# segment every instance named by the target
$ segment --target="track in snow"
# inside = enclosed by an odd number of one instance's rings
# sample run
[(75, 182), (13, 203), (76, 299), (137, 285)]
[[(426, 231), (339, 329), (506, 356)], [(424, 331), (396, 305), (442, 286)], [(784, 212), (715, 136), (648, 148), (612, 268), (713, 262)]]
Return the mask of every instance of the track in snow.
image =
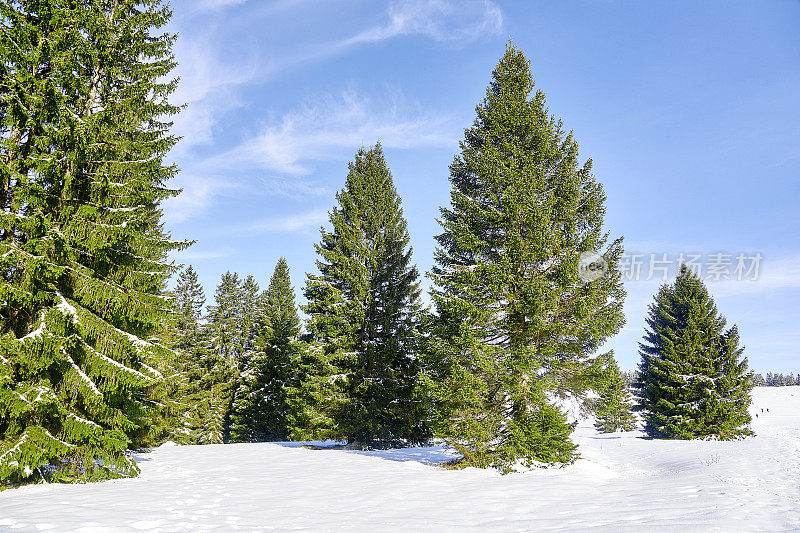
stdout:
[(503, 476), (493, 471), (473, 469), (449, 471), (434, 466), (454, 456), (441, 446), (370, 452), (302, 449), (297, 443), (162, 447), (138, 457), (142, 471), (140, 478), (85, 485), (29, 486), (0, 493), (0, 530), (27, 531), (110, 531), (311, 530), (394, 531), (647, 530), (787, 531), (800, 529), (800, 387), (756, 388), (752, 412), (760, 414), (753, 424), (757, 437), (733, 442), (665, 441), (641, 439), (639, 432), (598, 435), (589, 422), (582, 423), (573, 435), (583, 457), (572, 466)]

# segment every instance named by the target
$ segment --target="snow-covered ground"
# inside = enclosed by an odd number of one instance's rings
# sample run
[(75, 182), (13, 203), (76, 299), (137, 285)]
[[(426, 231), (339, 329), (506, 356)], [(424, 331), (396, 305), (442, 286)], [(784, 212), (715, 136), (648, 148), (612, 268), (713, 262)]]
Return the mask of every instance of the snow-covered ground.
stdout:
[(753, 408), (756, 437), (734, 442), (660, 441), (642, 439), (639, 432), (599, 436), (587, 422), (573, 434), (584, 457), (572, 466), (503, 476), (493, 471), (471, 469), (448, 471), (433, 465), (453, 457), (445, 448), (434, 447), (372, 452), (301, 449), (296, 443), (163, 447), (138, 457), (142, 471), (140, 478), (85, 485), (31, 486), (0, 492), (0, 530), (105, 531), (123, 530), (160, 531), (294, 530), (409, 531), (657, 530), (664, 531), (800, 531), (800, 387), (756, 388)]

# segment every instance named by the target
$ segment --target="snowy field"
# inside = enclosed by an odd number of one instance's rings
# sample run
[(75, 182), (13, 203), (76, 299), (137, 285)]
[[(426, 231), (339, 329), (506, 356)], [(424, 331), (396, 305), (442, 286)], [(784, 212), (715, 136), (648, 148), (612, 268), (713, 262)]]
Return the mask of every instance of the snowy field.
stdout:
[(755, 388), (752, 412), (759, 415), (752, 425), (759, 436), (736, 442), (658, 441), (641, 439), (639, 432), (599, 436), (588, 422), (581, 424), (572, 437), (579, 444), (583, 458), (568, 468), (541, 470), (503, 476), (495, 472), (475, 469), (448, 471), (434, 465), (453, 457), (440, 447), (368, 452), (305, 449), (296, 444), (249, 444), (181, 447), (165, 446), (138, 457), (142, 471), (141, 478), (85, 485), (31, 486), (0, 492), (0, 531), (226, 531), (230, 530), (473, 531), (595, 530), (600, 531), (800, 531), (800, 387)]

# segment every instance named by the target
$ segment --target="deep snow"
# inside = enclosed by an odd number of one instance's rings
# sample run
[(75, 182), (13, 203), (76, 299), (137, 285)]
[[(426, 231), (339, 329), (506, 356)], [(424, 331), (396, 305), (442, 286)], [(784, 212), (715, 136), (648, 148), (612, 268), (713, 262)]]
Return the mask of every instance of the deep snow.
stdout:
[(734, 442), (644, 440), (639, 432), (598, 435), (587, 420), (573, 433), (583, 458), (567, 468), (538, 470), (504, 476), (492, 471), (473, 469), (449, 471), (433, 465), (453, 457), (442, 446), (371, 452), (303, 449), (297, 444), (252, 444), (179, 447), (168, 445), (138, 456), (142, 472), (140, 478), (85, 485), (38, 485), (0, 492), (0, 530), (106, 531), (121, 530), (161, 531), (256, 530), (448, 531), (615, 530), (800, 531), (800, 387), (755, 388), (753, 408), (756, 437)]

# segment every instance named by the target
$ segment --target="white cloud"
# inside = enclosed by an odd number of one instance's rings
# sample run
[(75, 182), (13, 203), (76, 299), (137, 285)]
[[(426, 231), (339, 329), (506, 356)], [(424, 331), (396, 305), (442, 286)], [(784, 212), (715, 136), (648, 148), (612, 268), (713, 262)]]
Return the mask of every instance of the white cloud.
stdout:
[(213, 129), (221, 113), (242, 105), (236, 94), (236, 88), (254, 79), (257, 70), (255, 58), (251, 57), (239, 61), (223, 60), (216, 55), (214, 44), (205, 36), (199, 38), (181, 37), (176, 44), (175, 53), (178, 65), (173, 74), (181, 79), (170, 100), (178, 104), (187, 104), (186, 108), (174, 118), (173, 134), (183, 137), (176, 149), (179, 154), (194, 145), (211, 143), (213, 139)]
[(501, 31), (503, 22), (502, 12), (498, 6), (489, 0), (477, 0), (453, 2), (442, 0), (403, 0), (391, 4), (388, 10), (389, 23), (368, 29), (342, 42), (343, 46), (365, 43), (375, 42), (399, 36), (419, 34), (437, 41), (457, 41), (468, 42), (487, 35), (496, 35)]
[(800, 289), (800, 257), (791, 257), (773, 260), (766, 257), (760, 262), (758, 278), (754, 280), (727, 280), (708, 283), (709, 288), (714, 296), (730, 296), (785, 290)]
[(436, 41), (454, 44), (464, 44), (486, 36), (495, 36), (500, 34), (503, 24), (502, 10), (490, 0), (463, 0), (455, 3), (445, 0), (403, 0), (391, 3), (386, 13), (387, 22), (370, 28), (344, 39), (325, 43), (311, 48), (303, 52), (280, 58), (272, 63), (271, 68), (275, 71), (291, 68), (303, 63), (327, 58), (341, 54), (354, 47), (410, 35), (422, 35)]
[(193, 248), (172, 253), (172, 259), (182, 262), (194, 260), (215, 259), (229, 257), (235, 253), (234, 249), (228, 247), (218, 250), (196, 250)]
[(163, 204), (164, 215), (163, 220), (168, 223), (183, 222), (195, 216), (204, 212), (221, 192), (236, 187), (233, 183), (220, 179), (195, 176), (181, 174), (171, 186), (184, 189), (177, 197), (167, 199)]
[[(189, 150), (196, 145), (213, 145), (216, 125), (224, 113), (244, 104), (237, 96), (238, 87), (268, 73), (273, 76), (283, 69), (344, 52), (351, 47), (405, 35), (419, 34), (437, 41), (468, 42), (485, 35), (496, 34), (502, 29), (502, 12), (491, 0), (451, 2), (444, 0), (404, 0), (390, 4), (385, 23), (338, 42), (328, 43), (309, 52), (274, 60), (268, 65), (260, 65), (256, 56), (243, 58), (219, 57), (215, 40), (218, 36), (214, 29), (200, 35), (179, 27), (180, 38), (174, 47), (178, 66), (173, 74), (182, 78), (171, 101), (188, 106), (174, 118), (173, 134), (183, 137), (172, 153), (190, 177), (175, 180), (185, 183), (183, 195), (165, 202), (165, 221), (180, 222), (204, 211), (223, 190), (233, 186), (233, 182), (194, 177), (200, 167), (204, 175), (213, 170), (225, 170), (227, 176), (246, 169), (267, 170), (273, 174), (259, 178), (268, 183), (271, 192), (288, 196), (324, 195), (328, 190), (300, 177), (313, 172), (313, 163), (351, 155), (356, 147), (380, 141), (388, 148), (410, 148), (454, 143), (461, 131), (449, 124), (449, 119), (408, 104), (400, 95), (392, 94), (370, 98), (350, 91), (310, 101), (264, 125), (259, 133), (234, 149), (208, 158), (199, 164), (182, 165), (180, 159), (189, 158)], [(203, 0), (197, 8), (211, 10), (242, 4), (247, 0)], [(304, 2), (296, 0), (279, 0), (265, 6), (271, 11), (291, 8)]]
[[(368, 97), (351, 92), (345, 92), (338, 95), (329, 95), (307, 102), (264, 126), (261, 132), (230, 152), (217, 157), (211, 165), (229, 165), (233, 160), (239, 165), (266, 169), (282, 175), (301, 176), (312, 172), (311, 162), (336, 158), (354, 151), (359, 146), (373, 145), (378, 139), (387, 148), (408, 148), (452, 144), (457, 136), (457, 130), (451, 126), (449, 119), (420, 109), (407, 103), (403, 98), (395, 94), (377, 98)], [(300, 182), (301, 187), (308, 187), (308, 183)]]
[(267, 233), (291, 233), (311, 229), (316, 229), (328, 221), (328, 212), (323, 210), (318, 210), (285, 217), (278, 217), (266, 218), (250, 222), (232, 230), (234, 232), (258, 234)]
[(202, 8), (210, 10), (215, 10), (224, 8), (245, 3), (248, 0), (203, 0), (200, 4)]

